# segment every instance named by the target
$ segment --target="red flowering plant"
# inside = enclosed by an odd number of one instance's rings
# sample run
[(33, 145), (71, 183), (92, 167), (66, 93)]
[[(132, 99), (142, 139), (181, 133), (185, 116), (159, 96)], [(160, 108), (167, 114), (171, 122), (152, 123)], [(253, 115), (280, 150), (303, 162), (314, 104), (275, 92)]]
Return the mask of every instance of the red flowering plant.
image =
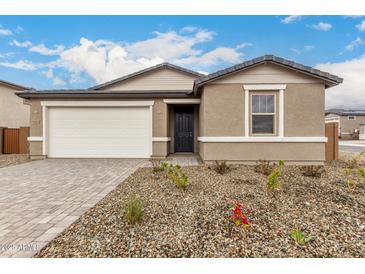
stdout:
[(251, 212), (249, 208), (242, 204), (238, 202), (235, 202), (233, 207), (231, 208), (230, 215), (230, 219), (235, 225), (240, 226), (242, 225), (243, 226), (246, 228), (250, 227), (250, 223), (248, 220), (248, 216), (249, 216)]

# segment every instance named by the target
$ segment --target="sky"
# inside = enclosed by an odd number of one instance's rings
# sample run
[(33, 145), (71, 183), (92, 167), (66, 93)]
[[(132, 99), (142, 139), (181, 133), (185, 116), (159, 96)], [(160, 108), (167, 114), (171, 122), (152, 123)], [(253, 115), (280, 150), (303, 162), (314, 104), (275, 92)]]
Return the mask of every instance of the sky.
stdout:
[(326, 107), (365, 108), (365, 31), (365, 16), (282, 16), (0, 16), (0, 79), (40, 90), (47, 89), (70, 89), (87, 88), (162, 62), (168, 62), (204, 73), (209, 73), (266, 54), (272, 54), (323, 70), (344, 78), (344, 83), (326, 91)]

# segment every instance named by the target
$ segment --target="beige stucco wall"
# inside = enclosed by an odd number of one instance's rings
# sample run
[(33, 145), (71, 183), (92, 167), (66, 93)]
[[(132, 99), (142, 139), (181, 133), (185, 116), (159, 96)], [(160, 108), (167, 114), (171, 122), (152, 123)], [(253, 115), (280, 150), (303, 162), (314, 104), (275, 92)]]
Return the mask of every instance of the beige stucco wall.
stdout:
[(24, 127), (29, 127), (29, 112), (30, 108), (28, 104), (23, 104), (23, 99), (18, 97), (15, 93), (20, 91), (11, 87), (0, 84), (0, 126), (3, 127), (15, 128)]
[(201, 96), (201, 101), (199, 115), (200, 113), (200, 136), (244, 136), (244, 108), (245, 102), (243, 85), (237, 84), (212, 85), (214, 84), (205, 86)]
[(316, 162), (320, 163), (324, 161), (325, 149), (324, 143), (200, 143), (200, 154), (204, 161), (222, 160), (231, 161), (246, 161), (253, 162), (260, 159), (264, 160), (275, 161), (282, 160), (292, 162), (307, 162), (311, 163)]
[[(200, 119), (200, 136), (209, 137), (222, 137), (226, 136), (245, 137), (245, 95), (243, 85), (248, 84), (287, 84), (284, 93), (284, 137), (325, 137), (324, 122), (325, 118), (324, 113), (325, 91), (323, 82), (313, 78), (278, 67), (276, 71), (273, 65), (263, 65), (263, 66), (218, 80), (204, 86), (201, 92)], [(325, 161), (325, 143), (285, 143), (281, 142), (263, 143), (245, 143), (241, 142), (231, 143), (226, 142), (214, 143), (206, 143), (200, 142), (199, 152), (203, 160), (218, 160), (249, 161), (261, 159), (271, 160), (304, 161)], [(276, 90), (277, 115), (279, 109), (279, 95)], [(279, 114), (277, 116), (275, 128), (277, 133)], [(258, 92), (251, 91), (250, 95)]]
[(131, 90), (133, 91), (138, 90), (150, 91), (157, 90), (191, 90), (193, 86), (193, 83), (197, 76), (192, 75), (169, 68), (163, 68), (151, 71), (146, 73), (121, 82), (117, 83), (110, 87), (103, 89), (109, 91), (126, 91)]
[[(154, 102), (152, 116), (153, 124), (152, 133), (153, 137), (169, 137), (169, 118), (168, 105), (164, 103), (162, 99), (155, 99)], [(35, 137), (42, 137), (43, 133), (43, 127), (42, 108), (39, 99), (32, 99), (30, 109), (30, 136)], [(159, 141), (153, 141), (152, 148), (152, 157), (158, 157), (167, 156), (169, 152), (169, 142)], [(34, 158), (38, 158), (42, 153), (42, 141), (30, 141), (30, 155)]]
[(323, 84), (288, 84), (284, 93), (284, 136), (325, 136), (325, 90)]

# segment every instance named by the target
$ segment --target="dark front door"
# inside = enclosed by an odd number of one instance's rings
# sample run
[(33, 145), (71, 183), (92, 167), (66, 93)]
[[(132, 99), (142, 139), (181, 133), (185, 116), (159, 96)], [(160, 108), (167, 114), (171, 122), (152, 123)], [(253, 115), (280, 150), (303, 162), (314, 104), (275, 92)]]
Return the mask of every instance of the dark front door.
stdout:
[(194, 135), (193, 128), (194, 130), (193, 108), (189, 108), (176, 108), (175, 111), (175, 152), (193, 152), (194, 139)]

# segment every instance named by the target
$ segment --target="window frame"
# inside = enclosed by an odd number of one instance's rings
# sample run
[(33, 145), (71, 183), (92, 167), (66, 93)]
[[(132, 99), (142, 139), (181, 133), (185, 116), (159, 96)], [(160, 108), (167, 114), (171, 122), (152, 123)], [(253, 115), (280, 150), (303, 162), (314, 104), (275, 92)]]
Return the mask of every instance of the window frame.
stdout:
[[(268, 91), (262, 92), (258, 92), (252, 91), (254, 92), (250, 92), (250, 102), (249, 106), (250, 124), (249, 130), (250, 136), (276, 136), (277, 134), (277, 92), (272, 92)], [(274, 97), (274, 112), (272, 113), (253, 113), (253, 96), (262, 96), (264, 95), (273, 95)], [(273, 132), (271, 133), (253, 133), (253, 115), (272, 115), (273, 117)]]
[[(356, 116), (352, 115), (348, 115), (350, 116), (347, 116), (347, 120), (352, 121), (356, 121)], [(350, 119), (350, 117), (353, 117), (353, 119)]]

